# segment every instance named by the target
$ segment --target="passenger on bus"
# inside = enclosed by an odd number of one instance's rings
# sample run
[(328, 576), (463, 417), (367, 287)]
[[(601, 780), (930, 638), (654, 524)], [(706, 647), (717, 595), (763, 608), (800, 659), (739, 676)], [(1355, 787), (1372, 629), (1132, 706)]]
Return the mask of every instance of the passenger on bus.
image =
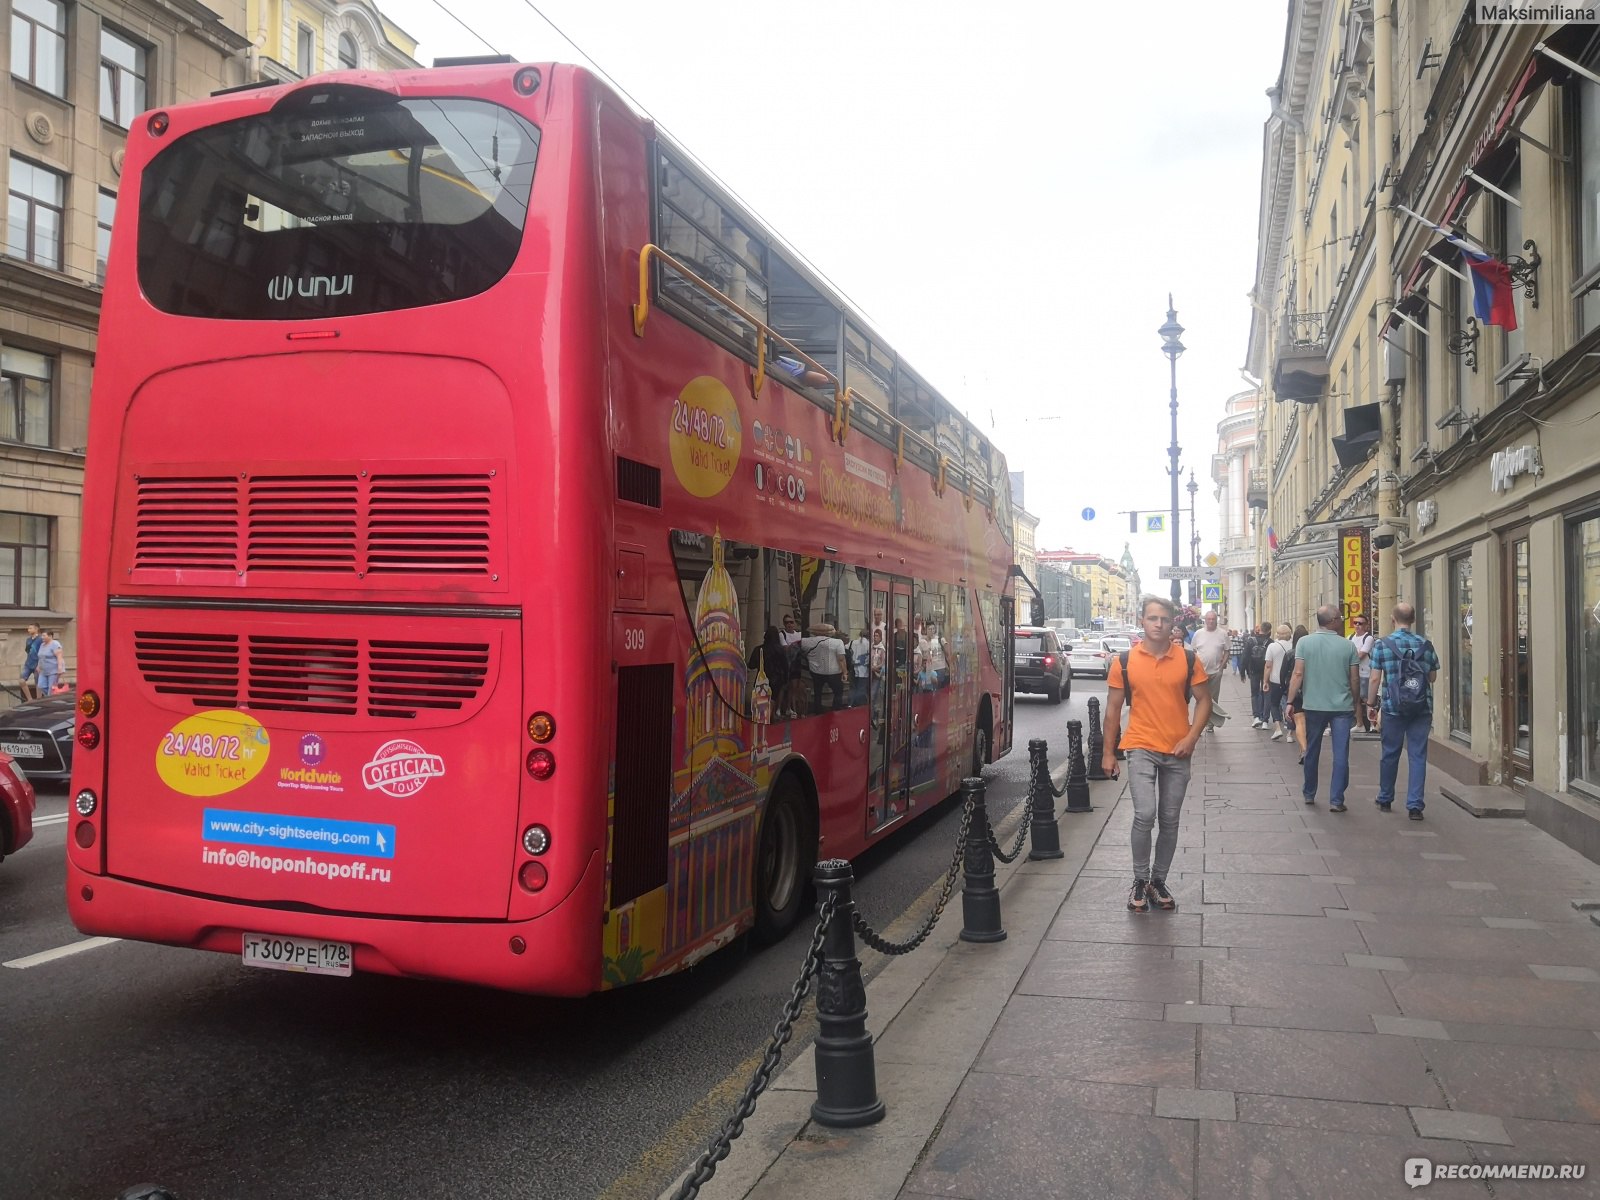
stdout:
[(811, 626), (808, 636), (801, 639), (800, 645), (813, 679), (813, 713), (824, 712), (823, 693), (827, 690), (831, 697), (831, 709), (843, 708), (845, 700), (844, 681), (847, 672), (846, 647), (831, 624), (821, 622)]

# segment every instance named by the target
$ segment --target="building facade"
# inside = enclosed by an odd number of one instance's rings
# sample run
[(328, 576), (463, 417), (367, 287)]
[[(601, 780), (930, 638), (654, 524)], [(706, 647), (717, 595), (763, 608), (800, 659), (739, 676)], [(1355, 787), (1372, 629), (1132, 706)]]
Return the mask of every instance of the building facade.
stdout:
[[(1600, 207), (1600, 29), (1582, 25), (1476, 24), (1466, 3), (1299, 0), (1291, 5), (1283, 64), (1266, 130), (1250, 369), (1264, 380), (1263, 447), (1268, 522), (1279, 546), (1263, 550), (1268, 612), (1301, 621), (1320, 602), (1371, 606), (1381, 633), (1393, 597), (1412, 601), (1444, 664), (1435, 691), (1432, 759), (1466, 784), (1501, 785), (1523, 793), (1530, 819), (1600, 860), (1600, 423)], [(1460, 248), (1433, 226), (1446, 227), (1505, 265), (1511, 292), (1494, 312), (1474, 313), (1472, 281)]]
[(1089, 625), (1098, 628), (1108, 624), (1131, 624), (1138, 593), (1131, 585), (1129, 573), (1120, 562), (1099, 554), (1079, 552), (1068, 549), (1056, 551), (1037, 551), (1037, 558), (1040, 563), (1053, 565), (1086, 584), (1088, 589)]
[(1212, 476), (1219, 508), (1219, 581), (1224, 585), (1223, 625), (1238, 630), (1255, 625), (1257, 608), (1253, 587), (1258, 565), (1256, 559), (1256, 515), (1265, 509), (1265, 486), (1252, 491), (1252, 484), (1263, 484), (1257, 472), (1257, 456), (1259, 389), (1252, 389), (1230, 396), (1225, 405), (1225, 415), (1218, 425), (1218, 448), (1212, 459)]
[(74, 666), (83, 459), (102, 289), (128, 128), (140, 112), (253, 81), (299, 78), (277, 60), (283, 32), (313, 27), (311, 62), (318, 71), (353, 63), (381, 69), (415, 64), (406, 56), (416, 45), (362, 0), (323, 4), (247, 4), (240, 0), (209, 7), (190, 0), (7, 0), (1, 34), (12, 71), (0, 84), (0, 107), (6, 115), (0, 151), (8, 195), (8, 229), (0, 266), (0, 675), (0, 705), (15, 700), (27, 625), (33, 622), (57, 630), (66, 652), (69, 680)]

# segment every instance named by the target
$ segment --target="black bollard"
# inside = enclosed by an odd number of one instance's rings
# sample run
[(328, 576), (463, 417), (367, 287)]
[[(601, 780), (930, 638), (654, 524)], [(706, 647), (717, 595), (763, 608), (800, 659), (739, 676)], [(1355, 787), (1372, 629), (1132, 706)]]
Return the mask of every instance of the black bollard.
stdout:
[(1063, 858), (1063, 853), (1060, 848), (1059, 833), (1054, 807), (1054, 797), (1048, 760), (1048, 747), (1045, 739), (1031, 739), (1029, 743), (1031, 789), (1030, 794), (1031, 824), (1029, 861)]
[(853, 921), (855, 906), (850, 892), (854, 874), (849, 861), (834, 859), (816, 864), (814, 878), (820, 908), (830, 893), (837, 896), (836, 908), (824, 936), (821, 961), (816, 984), (816, 1005), (819, 1029), (814, 1048), (817, 1098), (811, 1109), (812, 1118), (824, 1126), (846, 1128), (870, 1125), (883, 1119), (886, 1110), (876, 1091), (873, 1039), (865, 1030), (866, 1006), (865, 988), (856, 951)]
[(1104, 772), (1103, 764), (1104, 744), (1101, 719), (1100, 703), (1098, 697), (1090, 697), (1088, 701), (1089, 723), (1087, 745), (1088, 770), (1087, 778), (1092, 781), (1099, 781), (1112, 778)]
[(962, 897), (964, 922), (959, 939), (970, 942), (996, 942), (1007, 938), (1002, 925), (999, 891), (994, 885), (994, 862), (989, 843), (990, 829), (985, 800), (985, 785), (982, 778), (970, 777), (963, 780), (961, 787), (964, 804), (972, 805), (971, 818), (963, 854), (964, 883)]
[(1082, 732), (1082, 723), (1076, 719), (1068, 722), (1069, 752), (1069, 771), (1066, 788), (1068, 802), (1066, 813), (1083, 813), (1093, 811), (1084, 760)]

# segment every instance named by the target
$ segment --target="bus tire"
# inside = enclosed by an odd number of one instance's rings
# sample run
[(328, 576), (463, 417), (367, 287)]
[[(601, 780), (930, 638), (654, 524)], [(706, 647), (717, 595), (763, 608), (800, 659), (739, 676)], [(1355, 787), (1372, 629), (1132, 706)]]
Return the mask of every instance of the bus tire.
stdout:
[(755, 916), (753, 938), (760, 945), (776, 943), (793, 927), (804, 904), (808, 882), (815, 862), (816, 844), (805, 790), (793, 773), (785, 772), (771, 790), (762, 818), (755, 864), (754, 901)]
[(970, 777), (981, 777), (983, 767), (990, 761), (992, 734), (986, 712), (975, 724)]

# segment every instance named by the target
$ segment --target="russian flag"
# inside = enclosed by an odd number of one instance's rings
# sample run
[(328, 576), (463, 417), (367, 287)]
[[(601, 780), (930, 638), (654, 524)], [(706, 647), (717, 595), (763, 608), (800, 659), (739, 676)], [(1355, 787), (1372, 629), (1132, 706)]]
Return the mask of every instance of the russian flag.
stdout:
[(1267, 529), (1267, 536), (1269, 548), (1274, 553), (1278, 551), (1279, 545), (1277, 536), (1273, 527), (1269, 525)]
[(1479, 253), (1462, 246), (1463, 264), (1472, 282), (1474, 314), (1482, 324), (1501, 326), (1509, 332), (1518, 329), (1510, 270), (1506, 264), (1486, 254)]

